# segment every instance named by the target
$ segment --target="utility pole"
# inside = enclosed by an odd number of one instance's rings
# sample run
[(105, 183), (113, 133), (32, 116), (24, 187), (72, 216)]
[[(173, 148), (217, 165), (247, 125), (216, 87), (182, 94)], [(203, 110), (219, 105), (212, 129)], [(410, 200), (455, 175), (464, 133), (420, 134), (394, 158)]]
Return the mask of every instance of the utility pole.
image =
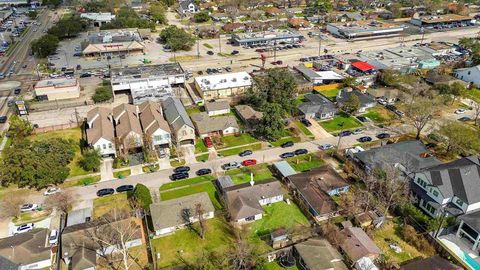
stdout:
[(218, 39), (219, 43), (219, 54), (223, 53), (221, 51), (221, 34), (219, 34), (219, 41)]
[(199, 45), (199, 40), (197, 37), (197, 58), (200, 58)]
[(273, 46), (274, 58), (274, 62), (276, 62), (276, 41), (275, 41)]
[(321, 36), (321, 32), (319, 28), (319, 37), (318, 35), (319, 40), (318, 53), (318, 57), (322, 56), (321, 55), (321, 43), (322, 41)]

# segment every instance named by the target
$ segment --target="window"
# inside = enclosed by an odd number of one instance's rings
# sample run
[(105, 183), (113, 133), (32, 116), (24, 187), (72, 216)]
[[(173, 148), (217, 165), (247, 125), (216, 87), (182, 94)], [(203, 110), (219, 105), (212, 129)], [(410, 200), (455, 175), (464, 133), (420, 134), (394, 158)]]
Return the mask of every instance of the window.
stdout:
[(106, 144), (103, 144), (103, 148), (105, 151), (106, 147)]
[(109, 149), (112, 149), (113, 147), (111, 143), (108, 144)]
[(436, 198), (439, 194), (437, 190), (433, 190), (432, 194), (433, 194)]
[(420, 178), (417, 178), (417, 183), (421, 186), (425, 188), (426, 188), (427, 184), (427, 183)]
[(158, 141), (162, 140), (162, 136), (160, 135), (156, 135), (155, 137), (154, 135), (154, 140), (157, 141)]
[(463, 205), (463, 201), (460, 199), (458, 197), (456, 201), (455, 201), (457, 205), (462, 206)]
[(468, 75), (471, 75), (471, 71), (468, 71)]

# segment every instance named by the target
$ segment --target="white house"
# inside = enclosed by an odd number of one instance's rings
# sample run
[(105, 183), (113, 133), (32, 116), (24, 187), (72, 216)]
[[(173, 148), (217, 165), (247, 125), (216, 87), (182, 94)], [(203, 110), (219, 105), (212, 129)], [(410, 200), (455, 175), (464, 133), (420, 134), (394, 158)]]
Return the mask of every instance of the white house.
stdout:
[(185, 228), (185, 226), (199, 221), (200, 213), (205, 221), (214, 217), (214, 207), (207, 193), (206, 192), (202, 192), (170, 200), (162, 201), (150, 205), (150, 210), (152, 221), (156, 236), (163, 236), (174, 232), (179, 229)]
[(179, 2), (179, 6), (178, 11), (180, 14), (181, 15), (193, 14), (198, 12), (199, 10), (198, 6), (194, 3), (196, 2), (192, 0), (180, 0)]
[(114, 131), (112, 111), (110, 109), (101, 107), (96, 107), (88, 112), (85, 124), (85, 129), (86, 139), (90, 147), (99, 151), (102, 156), (116, 156), (116, 152)]
[(145, 135), (150, 137), (154, 148), (155, 147), (168, 148), (171, 144), (171, 139), (170, 128), (167, 122), (163, 117), (162, 109), (160, 103), (150, 101), (146, 101), (138, 106), (139, 110), (139, 115), (143, 131)]
[(466, 82), (471, 83), (477, 87), (480, 87), (480, 65), (478, 65), (473, 67), (456, 69), (454, 72), (455, 77)]

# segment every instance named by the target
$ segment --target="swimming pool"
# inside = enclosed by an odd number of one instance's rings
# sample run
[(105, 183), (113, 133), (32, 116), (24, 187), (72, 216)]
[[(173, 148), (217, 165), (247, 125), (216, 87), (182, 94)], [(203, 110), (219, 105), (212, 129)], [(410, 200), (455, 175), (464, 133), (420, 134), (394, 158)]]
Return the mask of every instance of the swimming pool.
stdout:
[(480, 264), (475, 260), (467, 253), (465, 252), (459, 247), (454, 243), (446, 239), (439, 239), (439, 240), (443, 246), (449, 250), (452, 254), (455, 257), (461, 261), (463, 265), (471, 270), (480, 270)]

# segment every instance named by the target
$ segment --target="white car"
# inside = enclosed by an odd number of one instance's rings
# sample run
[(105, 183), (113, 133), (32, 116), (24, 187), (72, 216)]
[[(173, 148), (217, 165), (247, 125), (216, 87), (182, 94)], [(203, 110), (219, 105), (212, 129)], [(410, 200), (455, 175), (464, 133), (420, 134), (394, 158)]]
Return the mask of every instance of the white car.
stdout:
[(455, 114), (463, 114), (467, 111), (464, 109), (457, 109), (456, 111), (455, 109)]
[(29, 231), (33, 229), (34, 227), (34, 223), (26, 223), (28, 224), (23, 224), (17, 227), (14, 233), (15, 234), (24, 233)]
[(333, 148), (333, 145), (329, 144), (322, 144), (324, 145), (320, 145), (319, 148), (321, 150), (327, 150)]
[(224, 164), (221, 166), (223, 170), (228, 170), (238, 168), (240, 168), (240, 164), (237, 163), (239, 162), (234, 162), (236, 161)]
[(23, 212), (26, 212), (33, 211), (38, 209), (38, 205), (36, 204), (26, 204), (22, 205), (20, 209), (22, 213)]
[(62, 191), (60, 190), (62, 189), (58, 188), (52, 187), (54, 188), (49, 188), (44, 192), (44, 196), (48, 196)]
[(58, 232), (57, 230), (53, 230), (50, 232), (49, 241), (50, 245), (52, 245), (52, 246), (57, 244), (58, 242)]

